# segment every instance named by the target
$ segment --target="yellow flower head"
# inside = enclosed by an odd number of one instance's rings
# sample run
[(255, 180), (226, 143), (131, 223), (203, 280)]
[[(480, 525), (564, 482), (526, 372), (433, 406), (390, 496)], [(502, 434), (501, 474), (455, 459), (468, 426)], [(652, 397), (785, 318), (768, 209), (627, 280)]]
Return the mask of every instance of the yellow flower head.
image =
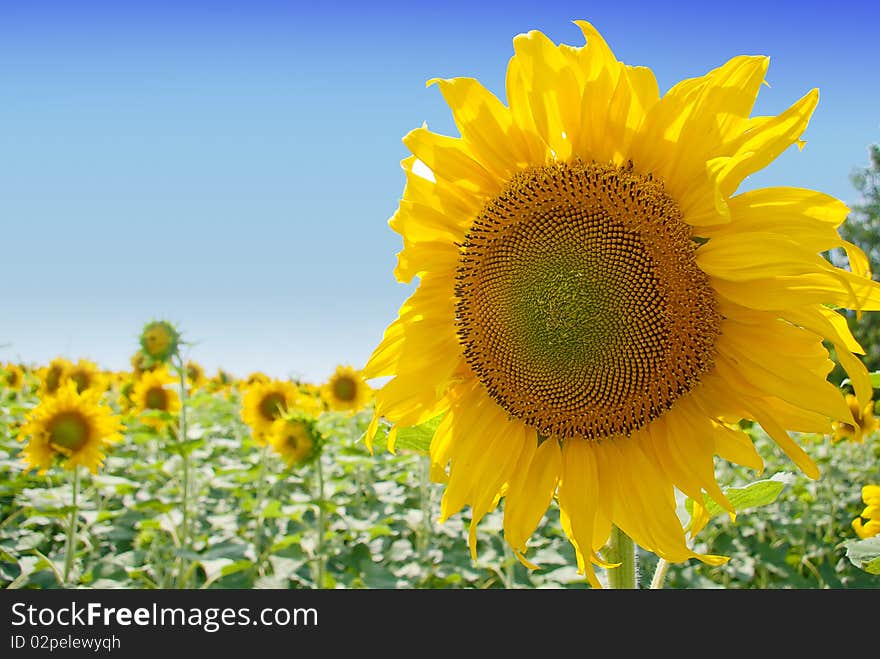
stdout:
[(309, 417), (295, 415), (288, 417), (282, 417), (273, 422), (267, 436), (269, 445), (282, 457), (289, 467), (300, 466), (312, 460), (318, 455), (320, 450), (321, 438), (315, 427), (314, 420)]
[(152, 371), (160, 367), (160, 363), (151, 361), (140, 349), (131, 356), (130, 361), (132, 368), (132, 373), (135, 378), (139, 378), (144, 372)]
[(832, 442), (837, 443), (846, 439), (859, 443), (863, 443), (865, 435), (869, 435), (878, 428), (878, 422), (874, 414), (874, 403), (872, 399), (863, 406), (854, 395), (846, 394), (846, 400), (855, 423), (851, 424), (843, 421), (834, 421), (832, 425), (833, 429)]
[(44, 398), (29, 414), (19, 434), (19, 439), (30, 438), (23, 452), (23, 458), (29, 469), (38, 469), (39, 473), (45, 473), (58, 457), (67, 470), (82, 465), (94, 473), (103, 465), (105, 447), (110, 443), (121, 439), (121, 422), (110, 408), (100, 403), (101, 393), (90, 388), (79, 394), (74, 381), (69, 381), (57, 389), (55, 394)]
[(12, 391), (17, 391), (21, 389), (23, 384), (24, 374), (22, 368), (12, 363), (8, 363), (0, 369), (0, 384), (4, 388), (8, 389)]
[(297, 404), (297, 409), (314, 418), (316, 418), (327, 409), (322, 393), (322, 388), (311, 383), (297, 382), (296, 384), (299, 392)]
[(153, 321), (145, 325), (140, 338), (141, 350), (148, 362), (166, 362), (170, 357), (178, 352), (180, 343), (180, 335), (174, 326), (166, 321)]
[(68, 371), (73, 365), (67, 360), (58, 356), (50, 362), (49, 365), (38, 370), (38, 376), (41, 382), (40, 392), (43, 396), (55, 394), (59, 389), (65, 378)]
[(133, 405), (133, 411), (141, 416), (141, 421), (157, 430), (162, 430), (169, 422), (168, 417), (155, 413), (160, 412), (174, 417), (179, 413), (181, 406), (180, 398), (176, 389), (170, 385), (178, 381), (164, 367), (154, 371), (145, 373), (136, 382), (131, 394)]
[(244, 422), (251, 428), (255, 440), (259, 443), (264, 443), (273, 423), (296, 405), (298, 394), (296, 387), (290, 382), (272, 380), (268, 382), (259, 382), (247, 387), (242, 403), (241, 417)]
[(81, 359), (75, 364), (70, 364), (67, 369), (63, 377), (75, 383), (78, 392), (82, 393), (87, 390), (93, 390), (101, 393), (107, 390), (108, 382), (107, 378), (98, 368), (96, 364), (87, 360)]
[(852, 523), (852, 526), (859, 538), (864, 539), (875, 536), (880, 535), (880, 485), (865, 485), (862, 489), (862, 498), (866, 506), (859, 517), (855, 518)]
[(328, 407), (332, 410), (353, 412), (363, 409), (372, 398), (372, 390), (365, 381), (361, 372), (356, 370), (349, 366), (339, 365), (329, 379), (321, 388), (321, 394)]
[[(404, 238), (395, 273), (400, 282), (419, 281), (363, 370), (365, 378), (389, 378), (377, 393), (373, 430), (382, 416), (401, 429), (444, 415), (430, 446), (434, 475), (448, 479), (441, 510), (442, 520), (471, 506), (470, 546), (475, 553), (477, 523), (504, 498), (504, 537), (524, 562), (528, 540), (554, 496), (558, 501), (563, 529), (576, 549), (580, 571), (597, 586), (593, 568), (614, 524), (645, 549), (673, 563), (694, 557), (717, 565), (725, 558), (696, 554), (688, 545), (675, 508), (675, 488), (699, 502), (705, 493), (732, 512), (714, 477), (714, 455), (757, 469), (764, 465), (747, 434), (719, 422), (719, 418), (755, 420), (809, 477), (818, 478), (818, 468), (787, 431), (831, 432), (830, 420), (855, 423), (843, 395), (826, 378), (832, 364), (822, 340), (832, 343), (862, 406), (872, 399), (871, 383), (843, 314), (833, 309), (880, 310), (880, 285), (871, 280), (866, 256), (837, 233), (849, 210), (838, 200), (810, 189), (779, 187), (736, 192), (743, 181), (800, 140), (819, 98), (815, 89), (777, 116), (749, 117), (769, 64), (765, 56), (738, 56), (701, 76), (681, 81), (661, 96), (652, 70), (621, 63), (592, 24), (578, 20), (586, 46), (558, 45), (537, 30), (515, 37), (503, 101), (471, 78), (433, 80), (451, 108), (460, 137), (447, 137), (419, 127), (403, 138), (412, 155), (402, 162), (407, 184), (390, 226)], [(851, 271), (834, 267), (822, 254), (839, 246), (848, 254)]]
[(257, 371), (249, 374), (245, 381), (245, 386), (249, 386), (258, 383), (268, 383), (271, 379), (269, 376), (262, 372)]
[(236, 385), (236, 379), (232, 374), (222, 369), (218, 368), (216, 374), (208, 380), (207, 387), (211, 392), (222, 392), (227, 390)]
[(190, 387), (190, 391), (195, 391), (203, 387), (208, 381), (203, 368), (197, 363), (193, 361), (187, 361), (186, 366), (186, 375), (187, 381)]

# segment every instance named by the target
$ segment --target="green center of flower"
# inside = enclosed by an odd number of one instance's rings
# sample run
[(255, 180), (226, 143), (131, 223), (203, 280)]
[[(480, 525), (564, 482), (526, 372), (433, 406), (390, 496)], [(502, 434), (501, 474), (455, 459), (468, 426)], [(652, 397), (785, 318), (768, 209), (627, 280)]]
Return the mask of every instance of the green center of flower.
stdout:
[(546, 436), (598, 438), (630, 434), (667, 410), (711, 368), (720, 319), (708, 278), (695, 263), (696, 245), (676, 203), (665, 193), (661, 182), (615, 166), (575, 162), (534, 168), (517, 174), (499, 195), (486, 204), (465, 238), (456, 284), (458, 331), (466, 360), (496, 403)]
[(273, 392), (263, 397), (259, 405), (259, 409), (260, 413), (265, 419), (270, 421), (279, 418), (283, 412), (286, 406), (286, 399), (281, 393)]
[(162, 386), (156, 386), (148, 389), (145, 395), (145, 404), (147, 409), (154, 410), (167, 411), (169, 407), (169, 400), (168, 393)]
[(333, 392), (335, 397), (339, 400), (346, 402), (350, 402), (355, 399), (357, 391), (357, 386), (353, 379), (347, 376), (338, 376), (333, 383)]
[(63, 453), (68, 454), (76, 451), (86, 444), (89, 434), (89, 422), (78, 412), (71, 411), (60, 413), (50, 420), (47, 426), (49, 434), (49, 444)]

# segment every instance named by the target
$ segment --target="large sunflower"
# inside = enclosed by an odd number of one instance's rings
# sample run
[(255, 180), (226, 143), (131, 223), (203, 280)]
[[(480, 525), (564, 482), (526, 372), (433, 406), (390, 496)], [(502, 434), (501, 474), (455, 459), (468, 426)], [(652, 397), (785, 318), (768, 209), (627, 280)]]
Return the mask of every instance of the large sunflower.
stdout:
[(294, 407), (298, 397), (296, 386), (289, 382), (276, 380), (271, 380), (267, 382), (257, 382), (247, 387), (242, 403), (241, 417), (244, 422), (251, 428), (255, 440), (259, 443), (263, 444), (271, 430), (273, 423), (289, 410)]
[[(853, 354), (863, 352), (835, 308), (880, 309), (880, 287), (871, 280), (866, 257), (836, 232), (848, 213), (845, 204), (820, 192), (783, 186), (736, 193), (741, 181), (799, 141), (819, 98), (815, 89), (778, 116), (749, 117), (769, 62), (765, 57), (739, 56), (705, 75), (679, 82), (661, 97), (652, 71), (620, 63), (591, 24), (577, 22), (588, 43), (581, 48), (555, 44), (539, 31), (518, 35), (507, 71), (507, 105), (472, 79), (434, 80), (452, 110), (461, 137), (447, 137), (419, 127), (403, 139), (413, 155), (402, 162), (407, 180), (401, 203), (388, 224), (404, 238), (395, 274), (402, 283), (419, 277), (418, 288), (404, 304), (364, 369), (366, 378), (392, 377), (377, 393), (374, 426), (382, 415), (399, 429), (445, 414), (430, 443), (434, 475), (449, 478), (442, 502), (443, 520), (470, 504), (472, 553), (477, 522), (504, 497), (504, 536), (523, 561), (527, 542), (555, 494), (564, 528), (591, 583), (598, 584), (592, 567), (614, 524), (642, 547), (670, 561), (724, 559), (697, 555), (689, 548), (675, 508), (675, 488), (700, 502), (704, 492), (732, 512), (714, 477), (714, 454), (758, 470), (764, 466), (749, 437), (729, 425), (740, 418), (755, 420), (809, 477), (818, 478), (818, 468), (786, 431), (830, 432), (832, 420), (854, 423), (842, 393), (825, 379), (833, 365), (822, 339), (831, 342), (863, 405), (873, 394), (865, 367)], [(839, 246), (848, 254), (851, 272), (836, 268), (819, 254)]]
[(93, 389), (78, 392), (74, 381), (59, 386), (54, 395), (44, 397), (38, 406), (31, 411), (19, 434), (19, 439), (30, 438), (23, 452), (23, 458), (30, 468), (37, 468), (41, 474), (46, 472), (57, 458), (61, 458), (65, 468), (71, 469), (79, 465), (86, 467), (94, 474), (103, 463), (105, 445), (120, 439), (121, 422), (109, 407), (100, 403), (101, 392)]

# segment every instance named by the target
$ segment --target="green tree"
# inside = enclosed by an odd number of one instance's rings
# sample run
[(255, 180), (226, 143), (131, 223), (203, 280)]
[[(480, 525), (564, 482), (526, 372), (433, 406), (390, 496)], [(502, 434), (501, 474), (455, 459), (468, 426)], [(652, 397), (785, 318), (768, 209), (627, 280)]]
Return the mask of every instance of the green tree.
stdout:
[[(843, 238), (859, 246), (866, 254), (870, 262), (874, 279), (880, 281), (880, 144), (869, 147), (869, 167), (857, 169), (851, 176), (851, 181), (860, 195), (859, 203), (853, 205), (851, 213), (840, 229), (840, 233)], [(847, 316), (850, 327), (854, 335), (866, 350), (866, 354), (863, 360), (870, 371), (880, 371), (880, 312), (865, 313), (858, 320), (855, 313), (848, 311)]]

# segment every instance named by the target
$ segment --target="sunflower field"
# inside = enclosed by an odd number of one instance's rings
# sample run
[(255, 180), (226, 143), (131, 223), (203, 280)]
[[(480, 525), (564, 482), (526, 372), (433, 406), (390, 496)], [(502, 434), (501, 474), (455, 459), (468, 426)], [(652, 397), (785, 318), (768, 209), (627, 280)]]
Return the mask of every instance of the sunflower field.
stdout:
[(880, 584), (880, 445), (874, 393), (880, 385), (875, 346), (856, 338), (862, 317), (880, 311), (880, 286), (871, 269), (877, 252), (845, 228), (852, 212), (841, 200), (817, 190), (785, 186), (749, 188), (755, 175), (792, 147), (797, 148), (819, 102), (818, 88), (809, 90), (776, 115), (751, 116), (770, 64), (767, 56), (741, 55), (661, 93), (652, 69), (624, 64), (590, 22), (578, 20), (582, 45), (557, 44), (537, 29), (514, 36), (502, 100), (473, 78), (431, 79), (447, 103), (459, 135), (436, 134), (424, 124), (405, 135), (404, 191), (387, 225), (403, 240), (393, 277), (413, 290), (362, 365), (341, 364), (322, 382), (219, 371), (208, 377), (185, 330), (161, 319), (145, 323), (127, 371), (106, 371), (91, 361), (60, 356), (46, 364), (4, 363), (0, 372), (0, 581), (6, 588), (253, 589), (726, 588), (730, 589), (875, 588)]
[[(589, 588), (578, 570), (573, 548), (561, 530), (558, 510), (550, 507), (530, 545), (529, 559), (540, 567), (528, 570), (503, 542), (501, 512), (490, 512), (477, 529), (477, 560), (472, 559), (467, 542), (469, 518), (466, 514), (438, 523), (442, 485), (431, 481), (427, 450), (434, 428), (431, 424), (398, 434), (394, 454), (387, 451), (382, 427), (371, 455), (363, 440), (372, 416), (371, 401), (354, 410), (333, 410), (321, 396), (321, 387), (292, 381), (274, 383), (258, 372), (241, 380), (223, 371), (207, 378), (195, 361), (186, 365), (186, 440), (178, 442), (179, 414), (153, 410), (132, 394), (153, 381), (170, 398), (176, 391), (153, 371), (106, 372), (87, 362), (59, 360), (43, 367), (5, 364), (0, 399), (0, 584), (6, 588), (132, 588)], [(665, 584), (669, 588), (808, 588), (876, 587), (878, 576), (862, 569), (849, 548), (860, 539), (853, 525), (865, 508), (860, 484), (869, 481), (880, 452), (873, 421), (865, 434), (807, 435), (799, 438), (824, 472), (819, 482), (791, 472), (791, 465), (758, 428), (748, 428), (768, 462), (760, 481), (751, 471), (719, 465), (719, 481), (743, 511), (733, 520), (719, 513), (696, 538), (696, 550), (730, 556), (725, 565), (711, 567), (694, 560), (669, 567)], [(75, 509), (72, 498), (72, 470), (63, 468), (69, 457), (56, 452), (43, 474), (28, 467), (22, 429), (45, 395), (45, 383), (57, 375), (58, 388), (86, 372), (80, 383), (100, 388), (98, 400), (121, 422), (120, 437), (105, 446), (106, 458), (93, 474), (82, 464)], [(263, 441), (244, 418), (251, 418), (245, 400), (269, 389), (289, 392), (309, 410), (313, 437), (320, 437), (320, 452), (305, 459), (276, 442)], [(658, 559), (646, 553), (642, 557), (642, 587), (648, 587)], [(183, 514), (184, 478), (188, 497), (185, 537)], [(687, 500), (679, 501), (683, 521), (689, 518)], [(69, 561), (67, 553), (71, 530), (76, 538)]]

